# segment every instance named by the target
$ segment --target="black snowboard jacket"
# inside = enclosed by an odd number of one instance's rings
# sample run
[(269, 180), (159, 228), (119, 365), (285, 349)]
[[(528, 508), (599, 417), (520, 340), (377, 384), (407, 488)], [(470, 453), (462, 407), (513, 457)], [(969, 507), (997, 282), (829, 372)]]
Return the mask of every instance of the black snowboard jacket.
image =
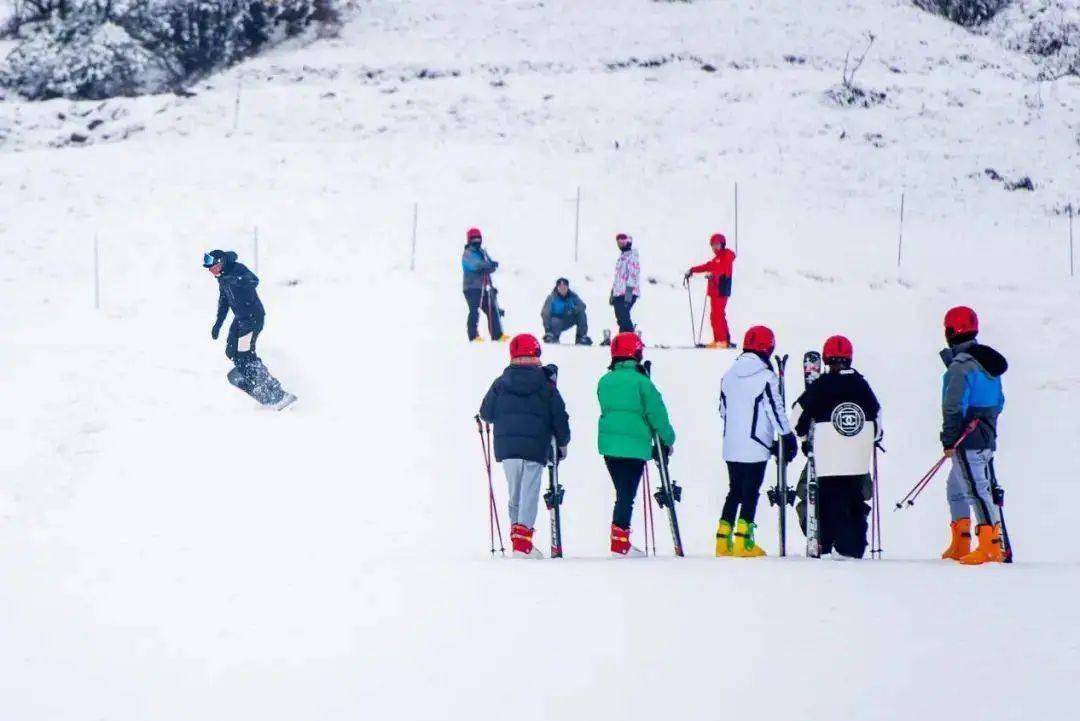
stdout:
[(217, 312), (216, 325), (220, 326), (224, 321), (230, 309), (238, 321), (252, 321), (265, 317), (265, 311), (257, 292), (259, 278), (243, 264), (236, 262), (237, 253), (230, 251), (225, 253), (225, 261), (221, 275), (217, 278), (219, 285), (219, 299)]

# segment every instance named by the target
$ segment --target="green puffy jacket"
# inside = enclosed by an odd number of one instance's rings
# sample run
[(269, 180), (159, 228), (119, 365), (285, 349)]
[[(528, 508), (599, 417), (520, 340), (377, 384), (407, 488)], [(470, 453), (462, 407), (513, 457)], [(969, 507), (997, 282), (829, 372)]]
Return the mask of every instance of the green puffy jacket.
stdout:
[(639, 370), (637, 362), (633, 360), (618, 361), (612, 369), (600, 379), (597, 390), (601, 411), (599, 423), (599, 452), (605, 456), (646, 460), (652, 458), (652, 432), (658, 432), (663, 443), (671, 447), (675, 441), (675, 432), (671, 425), (663, 398), (648, 376)]

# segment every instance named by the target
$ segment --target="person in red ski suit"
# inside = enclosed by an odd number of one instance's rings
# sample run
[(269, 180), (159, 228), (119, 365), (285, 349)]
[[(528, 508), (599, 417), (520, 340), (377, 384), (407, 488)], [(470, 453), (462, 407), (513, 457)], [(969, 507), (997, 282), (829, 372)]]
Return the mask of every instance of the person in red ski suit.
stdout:
[(726, 237), (718, 233), (711, 236), (710, 243), (715, 255), (709, 262), (689, 268), (685, 276), (685, 281), (689, 281), (690, 277), (695, 274), (705, 273), (709, 274), (707, 290), (711, 308), (710, 317), (715, 341), (707, 347), (718, 348), (731, 348), (730, 333), (726, 317), (726, 309), (732, 288), (733, 267), (736, 257), (734, 252), (726, 248)]

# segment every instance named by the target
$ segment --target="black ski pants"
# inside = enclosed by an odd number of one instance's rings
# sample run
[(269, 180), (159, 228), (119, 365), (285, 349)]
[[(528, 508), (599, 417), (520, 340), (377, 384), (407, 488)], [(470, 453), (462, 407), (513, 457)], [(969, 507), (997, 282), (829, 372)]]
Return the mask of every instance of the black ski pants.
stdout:
[(281, 401), (284, 396), (284, 392), (278, 380), (273, 377), (256, 353), (256, 343), (264, 325), (264, 316), (253, 316), (248, 318), (234, 319), (230, 327), (226, 343), (226, 355), (234, 364), (234, 368), (226, 375), (229, 383), (245, 392), (263, 405), (272, 405)]
[(729, 490), (723, 506), (721, 519), (734, 526), (738, 517), (750, 523), (754, 522), (760, 490), (763, 483), (768, 462), (749, 463), (727, 462), (729, 481)]
[(501, 338), (503, 334), (500, 315), (497, 302), (497, 290), (490, 288), (471, 288), (464, 290), (464, 296), (468, 307), (467, 326), (467, 332), (470, 342), (478, 336), (479, 311), (482, 309), (487, 318), (488, 328), (490, 336), (494, 341)]
[(616, 497), (612, 519), (612, 524), (623, 529), (629, 529), (631, 525), (633, 506), (645, 466), (646, 461), (638, 459), (622, 458), (605, 456), (605, 462), (616, 492)]
[(865, 501), (865, 490), (869, 481), (869, 475), (819, 477), (818, 507), (820, 546), (823, 554), (833, 549), (846, 556), (860, 558), (864, 556), (867, 544), (868, 517), (871, 508)]
[(612, 303), (618, 327), (618, 333), (630, 332), (634, 332), (635, 328), (631, 315), (631, 310), (636, 302), (638, 296), (632, 296), (629, 304), (622, 295), (612, 298)]

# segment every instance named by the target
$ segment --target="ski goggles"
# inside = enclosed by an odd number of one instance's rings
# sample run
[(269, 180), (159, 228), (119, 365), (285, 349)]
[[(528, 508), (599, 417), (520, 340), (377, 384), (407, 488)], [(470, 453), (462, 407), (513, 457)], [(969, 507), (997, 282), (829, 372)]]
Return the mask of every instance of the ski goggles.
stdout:
[(205, 253), (203, 260), (203, 268), (209, 268), (221, 261), (219, 261), (214, 255), (210, 253)]

